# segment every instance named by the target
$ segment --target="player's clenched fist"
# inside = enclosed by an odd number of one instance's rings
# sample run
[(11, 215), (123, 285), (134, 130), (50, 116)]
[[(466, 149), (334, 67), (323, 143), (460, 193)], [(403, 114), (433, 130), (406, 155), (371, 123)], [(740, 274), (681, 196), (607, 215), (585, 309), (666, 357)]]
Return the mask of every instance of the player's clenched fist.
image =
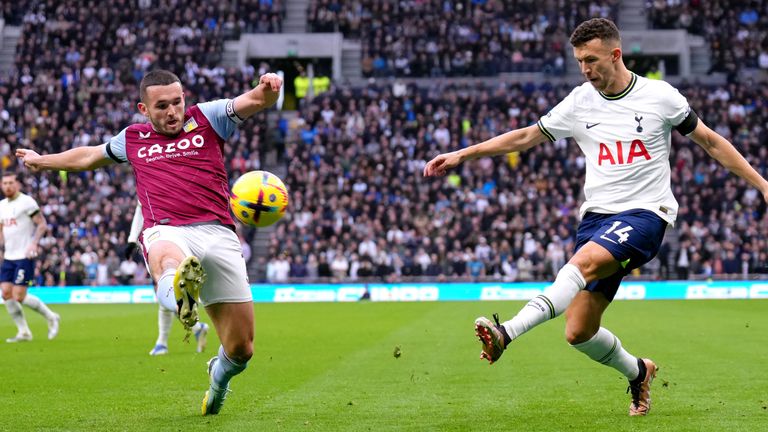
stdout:
[(425, 177), (436, 176), (444, 176), (448, 170), (458, 166), (461, 162), (461, 157), (458, 153), (458, 151), (448, 153), (440, 154), (426, 164), (424, 168), (423, 174)]
[(264, 85), (266, 90), (275, 92), (279, 91), (282, 85), (282, 80), (277, 74), (273, 73), (268, 73), (261, 76), (259, 80), (259, 85)]
[(16, 149), (16, 157), (22, 160), (25, 166), (29, 168), (33, 171), (38, 171), (40, 168), (38, 163), (41, 157), (38, 153), (32, 150), (26, 149)]

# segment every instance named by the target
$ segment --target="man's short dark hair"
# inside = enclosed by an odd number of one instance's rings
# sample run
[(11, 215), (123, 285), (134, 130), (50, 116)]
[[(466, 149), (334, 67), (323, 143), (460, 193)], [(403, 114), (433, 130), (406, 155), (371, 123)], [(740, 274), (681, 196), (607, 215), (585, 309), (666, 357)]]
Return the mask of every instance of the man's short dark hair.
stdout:
[(181, 84), (181, 82), (177, 75), (167, 70), (159, 69), (148, 72), (142, 79), (140, 83), (140, 99), (145, 102), (146, 96), (146, 89), (151, 86), (161, 85), (169, 85), (177, 82)]
[(603, 41), (615, 41), (620, 42), (620, 35), (617, 26), (610, 20), (603, 18), (593, 18), (582, 23), (574, 30), (570, 38), (570, 42), (572, 46), (577, 47), (581, 46), (594, 39), (599, 39)]
[(2, 175), (3, 178), (7, 177), (11, 177), (19, 183), (21, 184), (22, 183), (22, 179), (17, 171), (9, 170), (8, 171), (4, 171)]

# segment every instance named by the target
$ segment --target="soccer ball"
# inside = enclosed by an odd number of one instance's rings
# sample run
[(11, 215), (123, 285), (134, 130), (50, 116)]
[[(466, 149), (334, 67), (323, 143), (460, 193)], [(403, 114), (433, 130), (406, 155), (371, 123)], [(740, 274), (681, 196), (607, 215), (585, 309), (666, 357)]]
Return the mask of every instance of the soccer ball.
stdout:
[(288, 195), (286, 187), (279, 177), (266, 171), (251, 171), (239, 177), (232, 187), (230, 197), (230, 206), (235, 217), (241, 222), (247, 225), (257, 227), (265, 227), (273, 224), (282, 218), (288, 205)]

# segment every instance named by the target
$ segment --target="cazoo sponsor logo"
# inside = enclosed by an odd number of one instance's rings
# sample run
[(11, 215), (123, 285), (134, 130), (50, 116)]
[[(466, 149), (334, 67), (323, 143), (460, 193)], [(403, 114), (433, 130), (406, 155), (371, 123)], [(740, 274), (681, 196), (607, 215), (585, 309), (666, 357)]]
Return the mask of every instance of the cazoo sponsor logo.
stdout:
[(163, 144), (154, 144), (147, 146), (143, 146), (138, 149), (137, 154), (139, 158), (144, 159), (148, 162), (158, 159), (173, 157), (185, 156), (197, 154), (195, 149), (204, 147), (205, 141), (202, 135), (194, 135), (191, 139), (185, 138), (175, 142), (171, 142)]

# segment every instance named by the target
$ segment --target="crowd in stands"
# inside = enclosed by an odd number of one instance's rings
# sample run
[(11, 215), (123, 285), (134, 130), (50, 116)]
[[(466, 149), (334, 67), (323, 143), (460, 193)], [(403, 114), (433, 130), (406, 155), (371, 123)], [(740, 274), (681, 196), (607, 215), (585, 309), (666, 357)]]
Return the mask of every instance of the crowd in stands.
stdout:
[(372, 0), (347, 1), (331, 0), (311, 0), (308, 12), (309, 30), (317, 32), (340, 31), (348, 38), (360, 39), (362, 46), (362, 64), (364, 76), (382, 77), (387, 76), (437, 77), (448, 76), (488, 76), (506, 72), (539, 72), (562, 74), (565, 69), (565, 57), (569, 34), (579, 22), (592, 17), (616, 18), (618, 0), (564, 1), (547, 2), (526, 0), (509, 1), (483, 0), (444, 1), (440, 0), (406, 1)]
[[(464, 165), (445, 179), (423, 179), (421, 172), (426, 162), (437, 153), (480, 142), (505, 131), (531, 124), (571, 90), (570, 86), (519, 84), (434, 86), (421, 88), (396, 84), (392, 87), (371, 85), (358, 90), (342, 89), (321, 96), (302, 110), (302, 132), (288, 144), (289, 175), (286, 180), (291, 194), (291, 214), (272, 236), (271, 257), (264, 278), (273, 281), (320, 277), (339, 279), (407, 279), (412, 277), (520, 280), (550, 279), (571, 255), (581, 199), (584, 159), (575, 143), (563, 140), (542, 145), (522, 154), (475, 161)], [(674, 241), (680, 245), (673, 250), (669, 241), (656, 261), (642, 270), (654, 276), (681, 277), (768, 272), (768, 218), (761, 194), (727, 172), (692, 142), (675, 134), (672, 162), (672, 186), (681, 206)], [(708, 87), (692, 84), (679, 87), (704, 121), (719, 133), (733, 141), (765, 177), (768, 173), (768, 151), (763, 144), (768, 137), (768, 85), (746, 83), (724, 87)]]
[[(423, 88), (396, 82), (357, 88), (336, 88), (302, 104), (298, 120), (269, 120), (265, 113), (246, 123), (224, 146), (231, 178), (262, 166), (261, 158), (268, 146), (286, 140), (284, 154), (288, 174), (283, 178), (291, 193), (290, 214), (275, 228), (266, 256), (260, 250), (252, 264), (260, 273), (256, 281), (361, 280), (454, 279), (549, 280), (572, 253), (583, 181), (584, 158), (572, 141), (549, 142), (525, 153), (475, 161), (441, 179), (423, 179), (422, 166), (438, 152), (456, 149), (536, 121), (571, 90), (571, 86), (501, 82), (478, 85), (433, 84)], [(185, 86), (188, 104), (243, 92), (270, 66), (225, 69), (217, 65), (228, 27), (247, 31), (242, 14), (231, 15), (247, 2), (213, 4), (199, 0), (186, 2), (177, 17), (159, 13), (148, 1), (138, 1), (139, 7), (125, 7), (125, 1), (111, 0), (97, 9), (85, 1), (21, 1), (3, 4), (4, 18), (23, 24), (14, 75), (0, 78), (0, 152), (2, 169), (24, 172), (24, 190), (38, 200), (50, 228), (42, 242), (35, 283), (42, 285), (68, 285), (148, 282), (142, 262), (121, 256), (136, 202), (131, 168), (123, 165), (86, 173), (25, 173), (13, 155), (17, 147), (28, 147), (46, 153), (105, 142), (129, 123), (145, 120), (136, 114), (137, 82), (148, 69), (163, 67), (178, 72)], [(672, 162), (674, 191), (681, 205), (679, 221), (657, 259), (641, 270), (652, 277), (679, 278), (768, 272), (768, 216), (761, 196), (707, 157), (701, 148), (675, 134)], [(721, 87), (682, 84), (680, 88), (705, 122), (736, 145), (764, 175), (768, 175), (768, 150), (760, 144), (768, 141), (768, 84), (745, 81)], [(343, 10), (353, 4), (365, 28), (388, 29), (398, 20), (422, 26), (417, 9), (428, 2), (359, 2), (338, 2)], [(533, 2), (440, 2), (445, 27), (481, 16), (467, 12), (485, 9), (507, 14), (507, 4), (533, 8)], [(280, 2), (252, 1), (260, 7), (271, 4), (279, 16)], [(567, 2), (581, 8), (612, 3)], [(246, 252), (252, 231), (242, 231)], [(381, 47), (396, 44), (384, 36)], [(388, 19), (380, 11), (392, 9)]]
[(712, 72), (724, 72), (734, 75), (737, 71), (747, 68), (768, 70), (768, 0), (731, 1), (723, 0), (704, 1), (700, 0), (647, 0), (647, 9), (649, 13), (649, 19), (655, 29), (683, 29), (693, 34), (704, 36), (710, 44)]
[[(138, 7), (128, 7), (126, 1), (116, 0), (98, 3), (69, 0), (25, 1), (3, 3), (3, 14), (9, 24), (17, 21), (22, 27), (15, 62), (16, 73), (0, 79), (0, 150), (3, 170), (19, 170), (14, 152), (17, 147), (33, 148), (41, 153), (59, 152), (73, 147), (103, 143), (130, 123), (146, 121), (136, 112), (138, 82), (145, 72), (154, 68), (165, 68), (178, 72), (185, 86), (187, 106), (213, 98), (238, 95), (250, 88), (253, 80), (266, 71), (247, 66), (239, 70), (218, 67), (224, 37), (235, 16), (242, 18), (234, 2), (211, 3), (201, 0), (179, 2), (179, 14), (170, 15), (150, 1), (137, 1)], [(122, 256), (136, 201), (133, 177), (129, 167), (121, 165), (113, 168), (81, 173), (47, 173), (24, 175), (24, 190), (38, 200), (50, 228), (41, 242), (42, 251), (35, 282), (43, 285), (130, 282), (147, 282), (144, 266)], [(259, 149), (264, 149), (267, 139), (266, 114), (260, 114), (226, 142), (224, 153), (232, 176), (260, 167)], [(253, 11), (280, 3), (263, 1), (238, 1), (238, 7), (254, 6)]]

